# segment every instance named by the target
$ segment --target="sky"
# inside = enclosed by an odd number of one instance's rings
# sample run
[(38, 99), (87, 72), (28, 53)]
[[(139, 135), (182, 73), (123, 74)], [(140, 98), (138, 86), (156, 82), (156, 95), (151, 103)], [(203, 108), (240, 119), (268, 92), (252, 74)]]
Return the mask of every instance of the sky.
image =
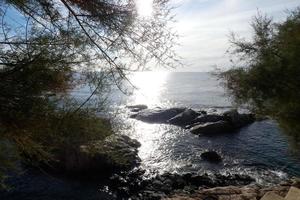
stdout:
[(183, 64), (184, 64), (182, 68), (177, 68), (176, 71), (211, 71), (215, 69), (215, 67), (222, 68), (227, 68), (230, 66), (229, 55), (225, 53), (231, 45), (228, 41), (230, 32), (236, 32), (240, 37), (250, 38), (252, 31), (250, 26), (251, 20), (258, 12), (269, 15), (277, 22), (285, 19), (288, 10), (292, 10), (299, 6), (300, 6), (300, 0), (173, 0), (177, 7), (173, 12), (176, 16), (177, 21), (174, 28), (180, 36), (178, 40), (179, 45), (176, 49), (177, 53), (182, 57)]
[[(269, 15), (277, 22), (285, 19), (288, 10), (292, 10), (300, 6), (300, 0), (170, 0), (172, 4), (176, 7), (173, 11), (176, 17), (177, 22), (172, 25), (173, 29), (180, 35), (176, 42), (180, 44), (175, 49), (177, 53), (182, 59), (183, 67), (179, 67), (171, 71), (198, 71), (203, 72), (212, 71), (217, 67), (223, 69), (230, 67), (230, 57), (226, 52), (230, 46), (229, 39), (230, 32), (233, 32), (242, 37), (251, 38), (252, 32), (250, 25), (252, 19), (258, 12)], [(143, 17), (151, 16), (152, 9), (151, 8), (153, 0), (136, 0), (138, 9)], [(26, 22), (21, 20), (13, 9), (8, 14), (9, 20), (17, 25)], [(159, 68), (159, 72), (167, 70)]]

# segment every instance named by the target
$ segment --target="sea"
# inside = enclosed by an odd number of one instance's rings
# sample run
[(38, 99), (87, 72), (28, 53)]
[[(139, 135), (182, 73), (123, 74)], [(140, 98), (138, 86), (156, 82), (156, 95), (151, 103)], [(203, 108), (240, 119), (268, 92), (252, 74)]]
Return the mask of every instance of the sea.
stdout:
[[(186, 107), (198, 110), (208, 110), (214, 112), (223, 112), (236, 107), (224, 89), (221, 82), (211, 73), (197, 72), (138, 72), (130, 75), (131, 87), (131, 95), (125, 94), (116, 88), (112, 90), (108, 97), (109, 113), (113, 120), (114, 128), (117, 134), (125, 134), (140, 142), (139, 155), (141, 159), (141, 168), (145, 169), (148, 174), (161, 174), (166, 172), (175, 173), (183, 173), (211, 174), (215, 173), (228, 174), (244, 174), (252, 176), (258, 184), (267, 185), (275, 184), (295, 176), (300, 176), (300, 151), (293, 146), (293, 139), (283, 132), (274, 120), (262, 120), (229, 134), (225, 134), (210, 136), (201, 136), (193, 135), (189, 131), (172, 125), (162, 124), (150, 124), (129, 118), (131, 112), (125, 107), (129, 105), (144, 104), (151, 108), (157, 108)], [(10, 199), (83, 199), (99, 199), (99, 186), (67, 180), (60, 180), (43, 175), (32, 175), (17, 179), (17, 187), (5, 198)], [(208, 150), (215, 150), (223, 157), (223, 162), (219, 164), (211, 164), (201, 159), (201, 153)], [(72, 95), (80, 100), (87, 98), (90, 94), (90, 90), (84, 87), (73, 90)], [(242, 111), (246, 108), (238, 108)]]

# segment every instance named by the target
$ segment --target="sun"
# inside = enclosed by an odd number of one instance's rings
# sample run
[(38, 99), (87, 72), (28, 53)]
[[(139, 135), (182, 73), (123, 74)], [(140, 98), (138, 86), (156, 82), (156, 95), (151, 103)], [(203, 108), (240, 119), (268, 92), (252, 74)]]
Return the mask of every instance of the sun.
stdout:
[(153, 11), (153, 0), (136, 0), (137, 11), (139, 16), (144, 18), (149, 17), (152, 15)]

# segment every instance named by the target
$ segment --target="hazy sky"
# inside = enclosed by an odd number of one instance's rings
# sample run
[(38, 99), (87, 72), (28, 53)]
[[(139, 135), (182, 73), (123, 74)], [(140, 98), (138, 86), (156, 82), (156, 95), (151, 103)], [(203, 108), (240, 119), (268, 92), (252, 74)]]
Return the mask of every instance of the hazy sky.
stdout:
[(267, 14), (273, 17), (276, 21), (284, 19), (286, 15), (286, 11), (300, 6), (300, 0), (174, 0), (180, 6), (174, 10), (177, 16), (178, 23), (176, 25), (176, 29), (181, 36), (178, 41), (181, 45), (178, 49), (178, 53), (184, 58), (183, 61), (186, 67), (175, 70), (178, 71), (209, 71), (214, 69), (214, 65), (221, 67), (226, 67), (229, 63), (228, 54), (226, 57), (226, 51), (230, 45), (228, 42), (228, 36), (231, 31), (238, 33), (240, 36), (249, 37), (251, 34), (250, 22), (252, 17), (259, 11)]

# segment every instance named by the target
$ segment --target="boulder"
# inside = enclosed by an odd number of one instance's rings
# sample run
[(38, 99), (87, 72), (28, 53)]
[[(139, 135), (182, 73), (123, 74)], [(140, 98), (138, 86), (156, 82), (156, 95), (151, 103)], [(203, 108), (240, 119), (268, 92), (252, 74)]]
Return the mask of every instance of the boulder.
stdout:
[(198, 115), (199, 117), (199, 113), (191, 109), (187, 109), (185, 110), (181, 113), (173, 117), (167, 121), (168, 123), (179, 126), (185, 126), (192, 123), (190, 122), (193, 121)]
[(180, 113), (184, 112), (186, 108), (175, 108), (163, 109), (158, 108), (154, 109), (146, 109), (142, 110), (136, 114), (135, 119), (150, 123), (167, 123), (168, 120), (177, 115)]
[(225, 117), (221, 115), (213, 114), (206, 114), (208, 115), (203, 115), (199, 116), (190, 122), (194, 124), (196, 123), (200, 123), (215, 122), (220, 121), (225, 119)]
[(190, 129), (190, 132), (194, 134), (215, 134), (228, 132), (233, 130), (234, 129), (230, 122), (226, 121), (219, 121), (215, 122), (210, 122), (202, 124), (201, 124), (195, 126)]
[(240, 128), (254, 122), (255, 120), (255, 118), (253, 114), (241, 114), (235, 109), (228, 111), (224, 113), (223, 114), (224, 118), (228, 121), (232, 123), (232, 125), (236, 128)]
[(221, 157), (217, 152), (213, 151), (208, 151), (203, 153), (202, 152), (201, 157), (202, 159), (213, 163), (218, 163), (222, 161), (222, 158)]
[(146, 109), (149, 107), (147, 105), (140, 104), (136, 105), (126, 106), (129, 110), (130, 109), (131, 112), (138, 112), (142, 110)]
[(94, 176), (98, 173), (104, 172), (106, 173), (112, 171), (129, 170), (140, 164), (140, 160), (138, 156), (138, 147), (141, 145), (138, 141), (130, 138), (127, 136), (114, 134), (109, 136), (104, 140), (94, 141), (84, 145), (82, 145), (77, 149), (72, 150), (67, 152), (67, 155), (63, 156), (66, 157), (61, 162), (64, 166), (64, 170), (68, 173), (77, 173), (78, 175), (83, 174), (90, 174)]

